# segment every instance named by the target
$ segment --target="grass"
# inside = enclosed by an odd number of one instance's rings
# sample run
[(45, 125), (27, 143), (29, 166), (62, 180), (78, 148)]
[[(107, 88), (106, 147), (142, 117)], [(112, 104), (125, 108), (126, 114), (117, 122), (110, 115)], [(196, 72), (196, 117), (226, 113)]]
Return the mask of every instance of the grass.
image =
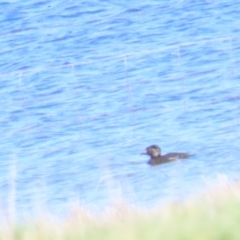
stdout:
[(66, 219), (58, 220), (47, 215), (34, 221), (28, 220), (23, 223), (7, 224), (0, 226), (0, 239), (9, 240), (93, 240), (157, 240), (161, 239), (174, 240), (205, 240), (209, 239), (224, 240), (240, 240), (240, 232), (239, 228), (240, 222), (240, 184), (229, 184), (221, 185), (209, 190), (200, 196), (181, 203), (170, 203), (159, 209), (148, 211), (136, 209), (125, 204), (121, 204), (107, 211), (103, 214), (95, 216), (79, 208), (72, 211)]

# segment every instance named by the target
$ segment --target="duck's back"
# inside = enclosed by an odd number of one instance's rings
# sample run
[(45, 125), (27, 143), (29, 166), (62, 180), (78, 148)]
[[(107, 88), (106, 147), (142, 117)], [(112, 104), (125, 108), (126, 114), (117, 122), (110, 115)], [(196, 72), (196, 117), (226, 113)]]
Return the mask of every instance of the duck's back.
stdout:
[(180, 159), (188, 158), (190, 155), (186, 153), (179, 153), (175, 152), (173, 153), (169, 153), (162, 156), (163, 157), (169, 159), (170, 161), (173, 160), (181, 158)]

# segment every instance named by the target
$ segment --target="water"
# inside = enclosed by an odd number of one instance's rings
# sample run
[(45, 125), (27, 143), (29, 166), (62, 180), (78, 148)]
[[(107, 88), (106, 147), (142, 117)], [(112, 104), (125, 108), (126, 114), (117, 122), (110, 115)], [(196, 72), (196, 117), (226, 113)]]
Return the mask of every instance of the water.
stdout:
[[(38, 207), (46, 207), (49, 211), (61, 214), (67, 210), (70, 202), (77, 199), (87, 208), (93, 209), (108, 205), (111, 201), (122, 197), (130, 203), (143, 207), (151, 207), (167, 199), (174, 200), (184, 198), (195, 193), (209, 182), (223, 175), (231, 179), (238, 179), (240, 169), (239, 160), (239, 98), (240, 86), (238, 64), (240, 59), (238, 35), (240, 23), (239, 17), (240, 5), (232, 1), (160, 1), (149, 0), (142, 3), (135, 1), (96, 1), (86, 2), (66, 1), (38, 2), (33, 0), (24, 2), (16, 1), (1, 3), (0, 82), (1, 105), (0, 116), (1, 121), (0, 160), (0, 198), (3, 209), (15, 210), (20, 214), (32, 211)], [(150, 144), (159, 144), (163, 152), (178, 151), (188, 152), (193, 155), (190, 159), (160, 166), (154, 167), (146, 165), (147, 157), (139, 154)]]

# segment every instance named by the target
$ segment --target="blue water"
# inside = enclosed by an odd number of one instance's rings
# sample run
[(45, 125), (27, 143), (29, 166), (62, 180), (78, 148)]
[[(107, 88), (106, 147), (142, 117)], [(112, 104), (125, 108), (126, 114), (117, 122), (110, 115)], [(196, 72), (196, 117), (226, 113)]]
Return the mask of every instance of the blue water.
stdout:
[[(240, 113), (239, 109), (240, 71), (238, 67), (240, 60), (240, 4), (234, 1), (143, 1), (81, 1), (20, 1), (0, 2), (0, 22), (1, 26), (0, 39), (0, 122), (1, 126), (0, 155), (0, 203), (5, 212), (16, 210), (20, 214), (33, 211), (39, 206), (57, 214), (67, 211), (70, 203), (78, 199), (81, 204), (90, 209), (101, 208), (120, 198), (141, 207), (151, 207), (163, 201), (181, 199), (193, 194), (210, 182), (223, 175), (230, 179), (239, 179)], [(148, 157), (139, 154), (150, 144), (157, 144), (161, 146), (163, 153), (174, 151), (188, 152), (193, 155), (190, 159), (160, 166), (152, 167), (146, 164)]]

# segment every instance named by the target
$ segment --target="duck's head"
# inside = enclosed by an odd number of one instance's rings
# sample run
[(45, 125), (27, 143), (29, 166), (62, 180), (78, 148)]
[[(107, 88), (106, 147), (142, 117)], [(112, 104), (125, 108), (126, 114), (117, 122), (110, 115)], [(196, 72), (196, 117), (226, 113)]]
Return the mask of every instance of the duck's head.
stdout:
[(161, 150), (159, 146), (155, 145), (152, 145), (146, 148), (146, 152), (145, 152), (142, 154), (150, 155), (152, 158), (161, 156)]

